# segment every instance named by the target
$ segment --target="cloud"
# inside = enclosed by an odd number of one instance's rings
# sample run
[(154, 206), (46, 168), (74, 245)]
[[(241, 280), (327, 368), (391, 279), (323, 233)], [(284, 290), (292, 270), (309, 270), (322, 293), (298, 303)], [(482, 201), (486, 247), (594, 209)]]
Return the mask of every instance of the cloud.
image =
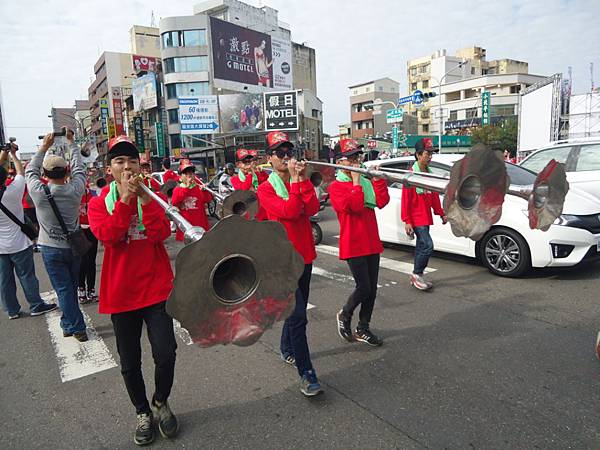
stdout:
[[(488, 59), (510, 58), (529, 62), (530, 73), (549, 75), (559, 71), (566, 74), (568, 65), (573, 67), (575, 93), (589, 90), (589, 63), (593, 61), (600, 74), (600, 57), (594, 46), (600, 41), (600, 29), (595, 22), (597, 4), (596, 0), (532, 0), (495, 2), (423, 0), (418, 2), (391, 0), (375, 0), (368, 2), (356, 0), (272, 0), (263, 2), (279, 11), (279, 19), (291, 24), (293, 40), (315, 47), (317, 56), (318, 95), (324, 102), (325, 131), (337, 135), (337, 125), (349, 121), (349, 85), (382, 77), (389, 77), (401, 82), (401, 92), (406, 92), (406, 60), (429, 54), (443, 47), (451, 53), (460, 48), (477, 45), (487, 49)], [(183, 0), (164, 2), (156, 0), (128, 2), (109, 0), (97, 4), (62, 0), (47, 2), (22, 0), (0, 4), (0, 15), (3, 19), (3, 38), (0, 42), (0, 53), (3, 57), (0, 73), (6, 121), (9, 127), (30, 126), (39, 128), (8, 128), (8, 134), (17, 135), (23, 149), (33, 149), (38, 140), (34, 137), (50, 127), (49, 114), (51, 106), (71, 107), (75, 98), (86, 98), (94, 64), (102, 51), (129, 51), (129, 29), (133, 24), (148, 25), (153, 10), (156, 18), (192, 14), (194, 2)]]

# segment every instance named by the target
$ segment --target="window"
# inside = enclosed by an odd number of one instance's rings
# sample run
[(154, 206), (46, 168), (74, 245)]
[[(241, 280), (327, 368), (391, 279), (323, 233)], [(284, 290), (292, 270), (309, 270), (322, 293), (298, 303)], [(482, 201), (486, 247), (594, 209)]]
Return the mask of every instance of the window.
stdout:
[(167, 32), (162, 34), (162, 38), (163, 48), (178, 47), (182, 46), (181, 45), (180, 35), (178, 31), (170, 31), (172, 32)]
[(411, 89), (412, 91), (417, 90), (417, 83), (415, 82), (413, 83), (411, 83)]
[(416, 67), (412, 67), (410, 70), (410, 76), (415, 77), (417, 74), (417, 69)]
[[(383, 91), (383, 86), (379, 86), (379, 91)], [(393, 92), (393, 87), (392, 90)]]
[(568, 157), (571, 150), (570, 146), (554, 148), (541, 151), (527, 158), (521, 165), (525, 168), (537, 173), (542, 170), (551, 159), (555, 159), (557, 162), (566, 163)]
[(370, 87), (366, 87), (366, 91), (365, 89), (366, 92), (370, 92)]
[(164, 63), (165, 73), (182, 72), (193, 72), (208, 71), (208, 56), (194, 56), (192, 57), (183, 57), (169, 58), (165, 59)]
[(467, 108), (466, 111), (466, 117), (467, 119), (474, 118), (478, 117), (478, 108)]
[(475, 70), (477, 70), (473, 67), (471, 67), (471, 75), (474, 75), (475, 74)]
[(181, 148), (181, 136), (178, 134), (171, 134), (170, 136), (169, 134), (170, 144), (171, 148)]
[(426, 65), (419, 66), (418, 70), (419, 74), (429, 73), (430, 69), (430, 64), (424, 64)]
[(521, 91), (521, 87), (520, 85), (516, 85), (514, 86), (510, 86), (510, 94), (516, 94), (520, 92)]
[(209, 94), (209, 82), (190, 82), (188, 83), (183, 83), (167, 84), (167, 98), (170, 99), (176, 98), (184, 96), (193, 96), (204, 95)]
[(424, 119), (428, 119), (429, 117), (429, 110), (422, 110), (421, 113), (421, 118)]
[(422, 83), (422, 88), (424, 89), (429, 87), (429, 80), (423, 80)]
[(450, 121), (454, 121), (458, 120), (457, 117), (457, 115), (458, 111), (454, 110), (456, 111), (450, 111), (449, 118), (448, 120)]
[(482, 75), (487, 75), (488, 73), (488, 69), (482, 69)]
[(423, 133), (428, 133), (429, 131), (429, 124), (424, 124), (423, 123), (422, 128)]
[(580, 150), (578, 159), (577, 160), (576, 171), (578, 172), (585, 171), (600, 170), (600, 144), (593, 144), (591, 145), (583, 145)]
[(312, 117), (315, 118), (319, 118), (319, 110), (315, 109), (312, 109)]
[(170, 124), (175, 124), (179, 122), (178, 113), (178, 108), (174, 108), (176, 109), (169, 109), (168, 112), (168, 120)]
[(493, 104), (490, 109), (490, 115), (493, 116), (510, 116), (514, 115), (514, 111), (515, 107), (514, 105), (498, 105), (494, 106)]
[(203, 46), (207, 45), (206, 38), (206, 31), (202, 29), (203, 30), (187, 30), (183, 31), (183, 46), (187, 47), (198, 46)]

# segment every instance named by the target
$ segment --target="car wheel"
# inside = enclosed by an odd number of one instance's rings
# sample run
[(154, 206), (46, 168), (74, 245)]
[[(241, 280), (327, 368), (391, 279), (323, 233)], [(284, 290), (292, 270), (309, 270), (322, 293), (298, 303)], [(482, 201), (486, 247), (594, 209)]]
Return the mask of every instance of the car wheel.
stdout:
[(528, 271), (531, 267), (531, 261), (530, 252), (527, 244), (521, 235), (511, 229), (505, 228), (496, 228), (489, 231), (479, 243), (478, 248), (479, 249), (478, 256), (483, 265), (487, 267), (489, 271), (497, 275), (507, 277), (517, 277)]
[(322, 230), (320, 226), (316, 223), (311, 221), (311, 225), (314, 242), (315, 245), (319, 245), (321, 243), (323, 236)]

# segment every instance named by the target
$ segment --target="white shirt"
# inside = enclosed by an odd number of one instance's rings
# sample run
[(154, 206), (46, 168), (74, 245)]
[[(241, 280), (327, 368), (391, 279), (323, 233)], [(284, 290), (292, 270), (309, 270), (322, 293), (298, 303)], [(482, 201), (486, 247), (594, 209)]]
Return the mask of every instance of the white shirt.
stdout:
[[(0, 254), (13, 254), (24, 250), (33, 244), (29, 239), (13, 221), (0, 210)], [(11, 184), (7, 186), (1, 201), (4, 206), (20, 220), (24, 223), (24, 213), (22, 203), (22, 199), (25, 188), (25, 179), (23, 175), (16, 175)]]

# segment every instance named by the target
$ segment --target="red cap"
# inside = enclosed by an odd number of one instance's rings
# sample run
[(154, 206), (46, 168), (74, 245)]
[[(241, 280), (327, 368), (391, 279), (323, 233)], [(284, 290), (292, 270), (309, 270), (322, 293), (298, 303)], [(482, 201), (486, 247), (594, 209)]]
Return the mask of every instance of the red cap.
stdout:
[(259, 151), (255, 150), (239, 149), (236, 152), (236, 159), (239, 161), (249, 157), (253, 158), (257, 157)]
[(431, 138), (423, 138), (423, 142), (424, 146), (425, 149), (429, 149), (433, 148), (433, 142)]
[(114, 137), (109, 140), (108, 145), (108, 151), (111, 152), (116, 145), (123, 143), (129, 145), (133, 147), (137, 154), (137, 149), (135, 145), (127, 135), (120, 135)]
[(189, 159), (181, 159), (179, 165), (179, 173), (183, 173), (184, 170), (191, 167), (195, 170), (195, 166), (191, 162)]
[(272, 131), (267, 134), (267, 145), (269, 150), (275, 150), (281, 146), (286, 145), (293, 148), (293, 145), (289, 138), (288, 134), (284, 132), (280, 131)]
[(339, 158), (351, 156), (363, 152), (362, 147), (356, 140), (352, 139), (342, 139), (339, 143), (339, 151), (336, 157)]

